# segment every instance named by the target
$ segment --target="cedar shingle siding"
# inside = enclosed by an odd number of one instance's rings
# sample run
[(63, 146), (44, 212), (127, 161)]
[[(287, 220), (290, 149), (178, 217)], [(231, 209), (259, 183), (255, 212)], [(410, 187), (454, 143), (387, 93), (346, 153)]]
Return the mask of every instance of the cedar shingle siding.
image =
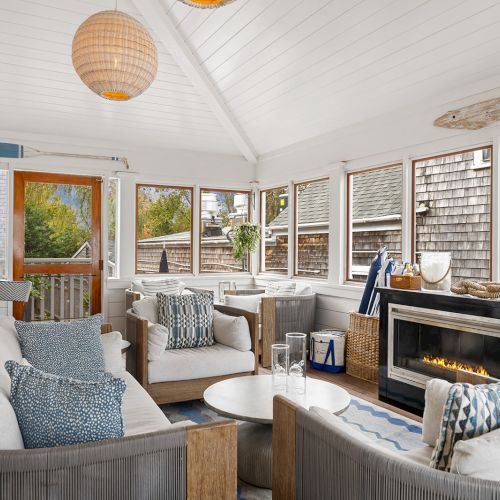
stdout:
[(451, 252), (453, 263), (453, 280), (464, 278), (487, 280), (490, 276), (490, 217), (491, 167), (474, 168), (474, 152), (470, 152), (417, 162), (415, 170), (415, 191), (417, 211), (416, 222), (416, 252), (433, 251)]

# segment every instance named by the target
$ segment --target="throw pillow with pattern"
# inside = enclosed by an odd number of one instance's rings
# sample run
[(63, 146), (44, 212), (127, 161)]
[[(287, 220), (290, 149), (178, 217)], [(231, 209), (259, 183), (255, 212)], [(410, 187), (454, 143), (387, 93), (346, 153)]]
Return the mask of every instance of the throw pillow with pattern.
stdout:
[(31, 322), (15, 321), (15, 327), (20, 339), (20, 344), (23, 357), (32, 365), (39, 370), (64, 377), (68, 377), (80, 380), (96, 380), (100, 378), (105, 370), (104, 355), (101, 340), (101, 333), (102, 315), (98, 314), (88, 318), (67, 322)]
[(155, 297), (157, 293), (172, 294), (180, 294), (184, 287), (178, 278), (165, 278), (163, 279), (156, 279), (142, 280), (142, 284), (144, 291), (144, 296)]
[(98, 382), (90, 382), (61, 377), (43, 372), (31, 366), (23, 366), (11, 360), (5, 363), (5, 367), (11, 379), (11, 390), (10, 399), (19, 424), (25, 448), (43, 448), (77, 444), (122, 437), (124, 433), (124, 428), (121, 407), (126, 385), (123, 380), (105, 373)]
[(210, 346), (214, 344), (213, 325), (214, 296), (213, 292), (202, 292), (188, 295), (171, 295), (160, 293), (157, 294), (158, 304), (158, 322), (167, 329), (168, 337), (167, 349), (177, 349)]
[(281, 281), (283, 282), (272, 282), (268, 283), (265, 290), (265, 294), (269, 296), (294, 296), (296, 289), (296, 282)]
[(491, 384), (477, 385), (457, 383), (451, 386), (445, 406), (439, 436), (432, 457), (430, 466), (439, 470), (449, 471), (451, 464), (455, 443), (461, 440), (467, 440), (481, 435), (500, 427), (500, 384)]

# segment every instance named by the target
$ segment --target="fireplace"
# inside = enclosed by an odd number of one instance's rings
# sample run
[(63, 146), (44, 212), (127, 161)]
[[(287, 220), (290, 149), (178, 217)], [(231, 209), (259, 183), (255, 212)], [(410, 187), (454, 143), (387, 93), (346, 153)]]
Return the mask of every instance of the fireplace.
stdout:
[[(420, 413), (423, 409), (425, 383), (432, 378), (441, 378), (453, 382), (486, 383), (500, 379), (500, 303), (443, 294), (382, 289), (381, 298), (381, 334), (379, 398)], [(490, 314), (485, 314), (485, 306)], [(470, 307), (470, 300), (475, 307)]]

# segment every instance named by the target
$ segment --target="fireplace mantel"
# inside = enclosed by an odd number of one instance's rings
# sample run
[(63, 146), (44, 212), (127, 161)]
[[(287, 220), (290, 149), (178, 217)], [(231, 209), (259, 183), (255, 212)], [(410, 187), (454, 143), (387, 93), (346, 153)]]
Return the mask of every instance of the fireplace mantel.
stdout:
[[(493, 378), (500, 378), (500, 301), (482, 299), (448, 293), (379, 288), (380, 296), (380, 349), (379, 394), (380, 399), (417, 413), (422, 413), (424, 404), (424, 388), (427, 380), (434, 377), (447, 378), (450, 382), (459, 381), (489, 381)], [(433, 357), (466, 364), (467, 369), (477, 371), (479, 375), (468, 371), (450, 369), (423, 363), (424, 354), (426, 359)]]

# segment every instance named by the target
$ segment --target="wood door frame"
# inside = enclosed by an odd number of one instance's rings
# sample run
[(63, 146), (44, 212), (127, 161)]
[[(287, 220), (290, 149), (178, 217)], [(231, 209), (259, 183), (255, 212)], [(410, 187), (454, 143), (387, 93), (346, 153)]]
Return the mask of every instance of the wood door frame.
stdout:
[[(50, 273), (59, 274), (69, 273), (76, 274), (92, 274), (91, 305), (92, 314), (99, 313), (102, 309), (102, 273), (103, 269), (102, 250), (102, 177), (97, 177), (30, 171), (14, 171), (13, 222), (13, 280), (22, 280), (25, 274), (46, 274)], [(84, 185), (91, 187), (92, 193), (91, 216), (92, 238), (91, 237), (92, 257), (91, 264), (24, 264), (25, 233), (25, 187), (27, 182), (31, 182), (55, 184)], [(23, 303), (14, 303), (14, 316), (19, 319), (24, 308)]]

